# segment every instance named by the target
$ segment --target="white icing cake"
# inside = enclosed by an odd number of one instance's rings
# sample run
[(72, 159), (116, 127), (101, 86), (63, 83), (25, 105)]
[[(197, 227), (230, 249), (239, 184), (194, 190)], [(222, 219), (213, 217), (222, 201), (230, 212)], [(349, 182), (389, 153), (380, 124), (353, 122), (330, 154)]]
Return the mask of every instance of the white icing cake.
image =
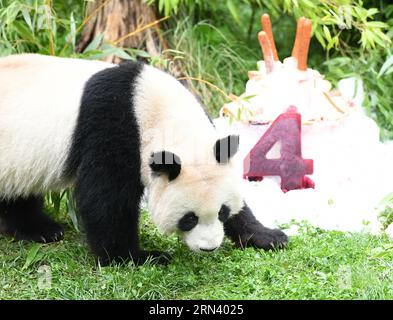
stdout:
[[(315, 226), (325, 229), (348, 231), (369, 231), (377, 234), (383, 229), (378, 217), (380, 200), (393, 191), (393, 142), (381, 143), (379, 137), (379, 128), (373, 120), (364, 114), (361, 104), (363, 99), (363, 89), (361, 81), (351, 78), (340, 81), (337, 90), (332, 90), (332, 85), (316, 70), (299, 66), (301, 60), (307, 59), (298, 55), (302, 52), (294, 50), (293, 55), (282, 62), (274, 59), (274, 52), (269, 51), (274, 45), (268, 43), (269, 29), (259, 35), (265, 59), (258, 62), (258, 71), (249, 71), (249, 80), (244, 93), (238, 97), (233, 97), (233, 101), (223, 106), (220, 116), (214, 122), (219, 131), (239, 134), (241, 143), (240, 157), (244, 158), (279, 114), (283, 113), (290, 106), (295, 106), (302, 117), (302, 147), (303, 159), (314, 159), (314, 174), (309, 177), (315, 182), (315, 189), (293, 190), (285, 193), (280, 189), (280, 177), (266, 177), (260, 182), (244, 182), (245, 196), (246, 200), (260, 221), (271, 227), (288, 222), (305, 220)], [(280, 156), (279, 146), (274, 146), (268, 157), (276, 158)], [(305, 24), (305, 19), (298, 26), (297, 38), (302, 37), (302, 23)], [(393, 227), (388, 227), (387, 232), (393, 237)], [(308, 42), (312, 32), (309, 28), (310, 34), (303, 35)]]

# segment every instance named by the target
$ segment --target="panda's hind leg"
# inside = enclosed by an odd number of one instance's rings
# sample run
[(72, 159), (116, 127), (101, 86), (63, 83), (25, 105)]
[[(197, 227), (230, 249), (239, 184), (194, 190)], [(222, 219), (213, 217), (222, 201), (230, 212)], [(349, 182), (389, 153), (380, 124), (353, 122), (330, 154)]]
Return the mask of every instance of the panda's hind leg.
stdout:
[(10, 236), (18, 240), (25, 240), (44, 243), (59, 241), (63, 238), (64, 232), (63, 227), (43, 212), (43, 198), (36, 196), (30, 196), (25, 198), (20, 197), (10, 200), (0, 200), (0, 231), (5, 234)]

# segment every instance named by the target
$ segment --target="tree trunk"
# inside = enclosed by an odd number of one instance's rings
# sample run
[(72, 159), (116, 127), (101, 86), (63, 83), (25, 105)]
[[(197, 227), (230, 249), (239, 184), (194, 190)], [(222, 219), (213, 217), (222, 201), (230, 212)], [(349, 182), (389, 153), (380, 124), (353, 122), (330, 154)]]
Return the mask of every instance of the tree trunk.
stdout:
[[(88, 3), (86, 16), (93, 15), (89, 22), (85, 25), (77, 47), (78, 52), (82, 52), (95, 37), (102, 33), (104, 34), (103, 42), (114, 42), (124, 36), (139, 29), (144, 26), (157, 20), (154, 7), (146, 5), (143, 0), (98, 0)], [(147, 51), (153, 57), (159, 55), (162, 49), (166, 49), (167, 45), (161, 36), (159, 26), (155, 25), (124, 39), (116, 44), (120, 47), (141, 49)], [(113, 56), (107, 56), (105, 61), (118, 63), (120, 59)]]

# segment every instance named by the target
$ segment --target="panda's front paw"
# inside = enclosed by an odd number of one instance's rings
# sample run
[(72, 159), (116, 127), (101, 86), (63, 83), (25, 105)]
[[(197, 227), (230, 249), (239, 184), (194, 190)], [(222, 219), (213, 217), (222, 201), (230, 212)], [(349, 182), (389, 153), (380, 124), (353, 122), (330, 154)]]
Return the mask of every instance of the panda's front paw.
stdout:
[(50, 223), (45, 226), (42, 227), (40, 234), (40, 240), (44, 243), (56, 242), (62, 240), (64, 236), (64, 230), (62, 226), (60, 224), (56, 223)]
[(285, 233), (278, 229), (269, 229), (264, 226), (256, 219), (251, 210), (245, 203), (241, 211), (233, 216), (224, 223), (224, 229), (227, 236), (234, 242), (236, 246), (241, 248), (250, 247), (260, 248), (266, 250), (277, 249), (285, 247), (288, 241), (288, 238)]
[(278, 229), (270, 229), (263, 226), (258, 226), (260, 227), (254, 229), (252, 233), (251, 233), (244, 239), (246, 246), (251, 246), (256, 248), (260, 248), (266, 250), (279, 249), (283, 248), (287, 245), (288, 241), (288, 237), (285, 233)]
[(48, 219), (47, 221), (40, 221), (40, 223), (32, 223), (28, 225), (18, 227), (13, 230), (8, 232), (17, 240), (23, 240), (36, 242), (41, 243), (47, 243), (56, 242), (62, 240), (64, 236), (64, 231), (63, 227), (59, 224), (55, 222)]
[(284, 248), (288, 242), (288, 238), (285, 233), (278, 229), (271, 229), (264, 226), (256, 220), (243, 224), (240, 228), (237, 229), (237, 236), (232, 238), (236, 246), (240, 248), (252, 247), (267, 250), (277, 249)]

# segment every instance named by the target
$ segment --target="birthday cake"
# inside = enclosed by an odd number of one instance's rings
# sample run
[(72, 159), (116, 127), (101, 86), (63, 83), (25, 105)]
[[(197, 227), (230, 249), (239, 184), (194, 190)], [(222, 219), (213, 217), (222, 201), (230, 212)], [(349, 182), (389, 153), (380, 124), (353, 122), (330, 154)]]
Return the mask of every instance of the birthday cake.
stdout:
[[(314, 164), (313, 172), (310, 176), (313, 188), (282, 190), (279, 176), (264, 176), (260, 182), (244, 181), (246, 200), (259, 219), (271, 227), (294, 221), (306, 221), (317, 227), (346, 231), (370, 231), (376, 233), (382, 229), (378, 214), (380, 200), (393, 191), (393, 171), (390, 167), (393, 162), (393, 142), (381, 143), (379, 137), (379, 129), (376, 123), (364, 113), (361, 105), (363, 98), (363, 88), (360, 80), (352, 79), (345, 79), (339, 82), (338, 89), (333, 89), (332, 85), (316, 70), (307, 67), (307, 59), (312, 30), (311, 21), (302, 17), (298, 22), (295, 43), (291, 56), (280, 62), (276, 51), (269, 16), (264, 14), (261, 19), (263, 30), (258, 35), (264, 57), (257, 65), (257, 70), (248, 72), (249, 79), (244, 93), (238, 96), (232, 95), (231, 102), (222, 107), (219, 118), (214, 120), (217, 130), (239, 134), (241, 141), (240, 157), (245, 158), (279, 115), (284, 113), (290, 106), (294, 106), (301, 117), (301, 149), (303, 159), (312, 159)], [(278, 142), (269, 152), (267, 158), (276, 159), (281, 158), (281, 146)]]

